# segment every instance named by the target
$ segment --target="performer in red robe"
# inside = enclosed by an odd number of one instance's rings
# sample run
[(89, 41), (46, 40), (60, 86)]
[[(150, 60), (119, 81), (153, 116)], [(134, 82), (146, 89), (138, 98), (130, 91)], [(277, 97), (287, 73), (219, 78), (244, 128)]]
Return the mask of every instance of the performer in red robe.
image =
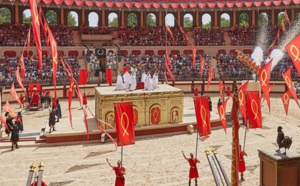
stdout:
[(195, 97), (198, 96), (198, 88), (195, 88), (194, 91), (194, 95)]
[(33, 92), (34, 86), (34, 85), (31, 81), (28, 85), (28, 90), (30, 96)]
[(84, 93), (82, 97), (84, 99), (82, 101), (84, 106), (85, 106), (86, 109), (87, 107), (87, 97), (85, 93)]
[(241, 180), (244, 181), (243, 174), (243, 173), (246, 169), (244, 158), (244, 156), (247, 156), (247, 153), (244, 151), (242, 151), (241, 146), (240, 144), (240, 146), (239, 165), (238, 169), (239, 167), (239, 171), (241, 174)]
[(121, 162), (119, 161), (117, 161), (117, 167), (112, 166), (108, 160), (109, 159), (106, 159), (108, 164), (109, 164), (109, 165), (115, 172), (116, 178), (115, 182), (115, 186), (125, 186), (125, 179), (124, 175), (127, 173), (125, 173), (126, 169), (125, 168), (121, 166)]
[(41, 90), (41, 83), (39, 82), (36, 83), (36, 88), (39, 93)]
[(227, 87), (226, 94), (227, 97), (230, 97), (231, 95), (230, 87)]
[(196, 157), (195, 159), (193, 153), (190, 153), (190, 158), (187, 158), (182, 150), (182, 153), (185, 159), (189, 162), (190, 166), (189, 177), (189, 186), (191, 186), (191, 179), (193, 179), (194, 177), (195, 181), (195, 186), (197, 186), (197, 178), (199, 177), (196, 165), (197, 163), (201, 163), (200, 162)]
[(24, 107), (24, 101), (25, 97), (21, 94), (19, 98), (22, 105), (20, 105), (20, 108)]

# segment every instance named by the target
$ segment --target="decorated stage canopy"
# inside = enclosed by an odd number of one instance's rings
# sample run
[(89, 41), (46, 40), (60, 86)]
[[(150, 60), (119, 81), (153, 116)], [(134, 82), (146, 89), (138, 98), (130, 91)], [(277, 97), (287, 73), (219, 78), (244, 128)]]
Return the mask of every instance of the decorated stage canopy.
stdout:
[[(47, 5), (47, 6), (52, 5), (56, 5), (59, 7), (62, 5), (67, 5), (68, 7), (75, 6), (79, 7), (86, 6), (90, 8), (97, 8), (101, 9), (103, 7), (113, 8), (116, 7), (120, 9), (123, 8), (131, 9), (134, 8), (139, 9), (143, 8), (148, 9), (176, 9), (174, 10), (181, 9), (194, 9), (198, 8), (203, 9), (207, 8), (214, 9), (232, 8), (236, 7), (238, 8), (245, 7), (249, 8), (252, 7), (256, 7), (283, 6), (296, 5), (300, 4), (300, 0), (255, 0), (257, 1), (249, 0), (197, 0), (145, 0), (108, 0), (104, 1), (94, 0), (36, 0), (40, 3), (41, 2)], [(13, 4), (18, 1), (24, 4), (28, 4), (28, 0), (4, 0), (0, 2), (0, 4), (4, 2), (9, 2)]]

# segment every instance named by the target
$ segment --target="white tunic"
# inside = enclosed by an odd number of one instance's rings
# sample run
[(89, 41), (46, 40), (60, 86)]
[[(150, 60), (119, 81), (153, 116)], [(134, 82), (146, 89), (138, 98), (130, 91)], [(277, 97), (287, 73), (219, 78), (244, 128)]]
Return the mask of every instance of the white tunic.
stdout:
[(151, 74), (147, 75), (144, 83), (144, 89), (147, 90), (153, 90), (152, 82), (151, 79), (151, 75), (149, 75)]
[(129, 89), (129, 85), (130, 77), (131, 77), (129, 73), (126, 71), (123, 77), (124, 79), (125, 89)]
[(130, 84), (129, 90), (131, 91), (136, 90), (137, 82), (136, 83), (136, 78), (133, 74), (131, 77), (130, 75), (129, 86)]
[(141, 82), (145, 82), (146, 76), (147, 76), (145, 72), (142, 73)]
[(123, 80), (121, 75), (118, 75), (117, 78), (116, 86), (115, 90), (124, 90), (125, 88), (125, 84), (124, 86)]
[(155, 73), (153, 76), (153, 84), (152, 82), (153, 85), (154, 90), (156, 88), (158, 88), (158, 75)]

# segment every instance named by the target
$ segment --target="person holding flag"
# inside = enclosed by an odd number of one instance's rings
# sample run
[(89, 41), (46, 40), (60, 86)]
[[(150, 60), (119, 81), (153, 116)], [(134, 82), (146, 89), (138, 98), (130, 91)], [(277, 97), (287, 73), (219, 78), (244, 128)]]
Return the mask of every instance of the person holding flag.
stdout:
[(247, 153), (241, 149), (241, 144), (240, 146), (239, 161), (239, 168), (238, 166), (239, 171), (241, 174), (241, 180), (244, 181), (243, 173), (245, 172), (246, 168), (244, 158), (244, 156), (247, 156)]
[(191, 186), (191, 179), (193, 179), (194, 177), (195, 181), (195, 186), (197, 186), (197, 178), (199, 177), (198, 172), (196, 165), (197, 163), (201, 163), (200, 162), (196, 157), (195, 159), (193, 153), (190, 153), (190, 158), (187, 158), (182, 150), (183, 157), (188, 161), (190, 165), (189, 178), (189, 186)]
[(125, 179), (124, 175), (126, 174), (126, 170), (125, 168), (121, 166), (121, 162), (119, 159), (117, 162), (117, 167), (111, 165), (108, 159), (106, 157), (106, 160), (108, 164), (115, 172), (116, 178), (115, 182), (115, 186), (125, 186)]

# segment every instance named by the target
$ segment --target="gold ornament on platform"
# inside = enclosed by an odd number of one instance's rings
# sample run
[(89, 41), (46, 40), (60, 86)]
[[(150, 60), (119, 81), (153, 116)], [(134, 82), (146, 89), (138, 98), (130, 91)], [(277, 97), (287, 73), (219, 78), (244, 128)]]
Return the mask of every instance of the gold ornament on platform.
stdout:
[(237, 59), (242, 62), (243, 62), (257, 74), (259, 73), (259, 68), (261, 68), (257, 65), (256, 64), (254, 61), (245, 54), (242, 52), (238, 50), (234, 51), (237, 53)]

